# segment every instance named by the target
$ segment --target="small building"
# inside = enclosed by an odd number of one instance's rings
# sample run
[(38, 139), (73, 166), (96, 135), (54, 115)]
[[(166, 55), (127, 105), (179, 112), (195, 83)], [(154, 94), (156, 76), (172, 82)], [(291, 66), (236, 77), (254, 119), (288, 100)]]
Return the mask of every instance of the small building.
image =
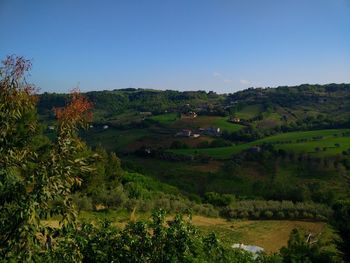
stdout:
[(55, 128), (54, 126), (48, 126), (48, 130), (52, 131), (56, 129)]
[(219, 128), (214, 128), (212, 129), (216, 132), (214, 133), (220, 133), (221, 131), (222, 130), (218, 127)]
[(201, 128), (198, 130), (202, 131), (203, 134), (210, 136), (220, 136), (221, 134), (221, 129), (218, 127), (210, 127), (208, 128), (203, 129)]
[(190, 137), (192, 133), (192, 131), (188, 129), (183, 129), (183, 130), (175, 134), (175, 137)]
[(194, 138), (196, 138), (200, 137), (200, 134), (196, 133), (195, 133), (191, 136)]
[(144, 151), (146, 154), (151, 154), (151, 149), (149, 148), (145, 148)]
[(241, 122), (240, 118), (236, 117), (230, 117), (229, 121), (233, 123), (240, 123)]
[(109, 126), (108, 125), (104, 125), (103, 128), (105, 130), (109, 128)]
[(181, 119), (193, 119), (197, 117), (197, 113), (192, 111), (189, 111), (191, 112), (181, 114)]

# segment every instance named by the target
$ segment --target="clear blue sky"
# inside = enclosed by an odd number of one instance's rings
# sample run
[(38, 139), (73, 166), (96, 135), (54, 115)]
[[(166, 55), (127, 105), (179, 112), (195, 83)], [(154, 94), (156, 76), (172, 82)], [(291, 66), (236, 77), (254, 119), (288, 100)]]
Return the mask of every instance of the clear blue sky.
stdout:
[(33, 60), (32, 81), (43, 91), (65, 92), (79, 84), (82, 91), (133, 87), (163, 89), (194, 90), (213, 90), (219, 92), (231, 92), (253, 86), (267, 86), (290, 85), (306, 83), (350, 83), (350, 0), (150, 0), (80, 1), (74, 0), (44, 1), (32, 0), (0, 0), (0, 54), (1, 58), (8, 54), (19, 54)]

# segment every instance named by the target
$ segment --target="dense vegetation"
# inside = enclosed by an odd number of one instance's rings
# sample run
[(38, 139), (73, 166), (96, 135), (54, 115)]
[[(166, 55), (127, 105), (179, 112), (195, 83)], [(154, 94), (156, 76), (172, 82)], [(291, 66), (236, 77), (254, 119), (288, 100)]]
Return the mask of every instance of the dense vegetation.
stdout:
[[(347, 98), (347, 85), (283, 87), (275, 89), (252, 89), (234, 94), (220, 95), (214, 93), (141, 90), (130, 89), (87, 93), (82, 95), (77, 90), (69, 94), (43, 94), (36, 96), (32, 85), (26, 82), (25, 75), (30, 68), (30, 61), (12, 56), (5, 60), (1, 69), (0, 96), (0, 257), (6, 261), (15, 262), (31, 261), (38, 262), (342, 262), (343, 255), (347, 261), (349, 241), (349, 164)], [(230, 248), (231, 244), (221, 243), (214, 232), (204, 236), (191, 222), (191, 213), (214, 217), (222, 216), (230, 220), (240, 219), (267, 220), (278, 219), (325, 221), (340, 231), (325, 230), (317, 236), (294, 229), (287, 245), (274, 254), (254, 256), (250, 253)], [(79, 212), (104, 211), (110, 210), (131, 212), (131, 217), (124, 227), (115, 226), (114, 222), (81, 222), (77, 217)], [(173, 136), (181, 129), (191, 129), (195, 132), (202, 132), (200, 137), (193, 138)], [(210, 151), (227, 151), (227, 158), (216, 158)], [(136, 213), (148, 215), (152, 212), (151, 220), (136, 220)], [(185, 115), (195, 110), (199, 117), (190, 118)], [(50, 226), (50, 220), (59, 220), (59, 226)], [(212, 127), (219, 127), (224, 132), (214, 133)], [(228, 122), (233, 118), (242, 118), (238, 123)], [(331, 111), (336, 109), (338, 114), (332, 118)], [(80, 136), (87, 139), (88, 145), (81, 140)], [(315, 109), (319, 103), (326, 106)], [(296, 131), (314, 129), (307, 132)]]

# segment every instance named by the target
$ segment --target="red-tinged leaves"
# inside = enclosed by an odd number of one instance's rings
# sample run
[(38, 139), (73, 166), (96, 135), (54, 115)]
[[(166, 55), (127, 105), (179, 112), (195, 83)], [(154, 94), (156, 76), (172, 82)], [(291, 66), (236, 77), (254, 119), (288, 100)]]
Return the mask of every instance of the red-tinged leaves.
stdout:
[(74, 89), (71, 93), (71, 100), (67, 106), (62, 108), (56, 108), (54, 109), (56, 117), (60, 123), (67, 123), (67, 122), (72, 124), (75, 125), (83, 124), (92, 120), (92, 114), (91, 110), (93, 106), (91, 102), (88, 101), (86, 97), (85, 97), (80, 93), (79, 89)]

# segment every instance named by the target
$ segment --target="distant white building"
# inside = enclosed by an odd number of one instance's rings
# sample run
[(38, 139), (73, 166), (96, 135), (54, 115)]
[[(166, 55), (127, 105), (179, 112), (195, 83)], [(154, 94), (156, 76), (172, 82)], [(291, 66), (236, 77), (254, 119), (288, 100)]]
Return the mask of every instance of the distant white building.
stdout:
[(55, 127), (53, 126), (48, 126), (48, 130), (55, 130)]
[(104, 125), (103, 128), (104, 130), (109, 128), (109, 126), (108, 125)]

